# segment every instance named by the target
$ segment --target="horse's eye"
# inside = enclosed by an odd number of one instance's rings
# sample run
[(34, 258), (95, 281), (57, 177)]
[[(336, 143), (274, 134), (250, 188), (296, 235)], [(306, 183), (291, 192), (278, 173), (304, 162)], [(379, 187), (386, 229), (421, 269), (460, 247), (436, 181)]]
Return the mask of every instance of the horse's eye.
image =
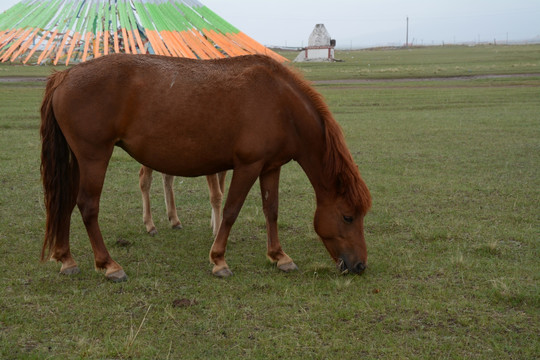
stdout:
[(352, 224), (353, 220), (353, 217), (351, 216), (343, 216), (343, 219), (346, 223), (351, 224)]

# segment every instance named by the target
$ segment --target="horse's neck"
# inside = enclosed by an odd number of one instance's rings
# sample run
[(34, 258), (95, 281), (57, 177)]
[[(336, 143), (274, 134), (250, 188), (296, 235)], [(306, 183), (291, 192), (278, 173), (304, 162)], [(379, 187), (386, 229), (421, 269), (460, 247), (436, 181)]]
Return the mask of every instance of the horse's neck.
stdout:
[(304, 171), (313, 187), (318, 201), (331, 195), (331, 185), (332, 179), (329, 179), (324, 170), (324, 158), (326, 146), (325, 144), (323, 131), (313, 131), (313, 127), (308, 136), (304, 136), (303, 139), (302, 151), (297, 160), (297, 161)]

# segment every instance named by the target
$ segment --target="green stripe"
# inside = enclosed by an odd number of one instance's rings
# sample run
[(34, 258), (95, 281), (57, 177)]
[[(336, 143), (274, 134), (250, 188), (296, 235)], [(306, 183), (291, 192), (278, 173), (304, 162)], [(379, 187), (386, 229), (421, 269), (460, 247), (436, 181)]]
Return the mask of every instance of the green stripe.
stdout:
[(79, 33), (83, 34), (87, 20), (87, 18), (85, 15), (87, 10), (91, 3), (87, 2), (77, 8), (76, 14), (79, 14), (80, 18), (78, 18), (76, 29), (75, 31)]
[(137, 10), (137, 14), (138, 14), (141, 21), (141, 25), (145, 28), (152, 29), (153, 31), (154, 27), (146, 9), (144, 5), (139, 1), (134, 1), (134, 4)]
[(127, 5), (128, 12), (127, 13), (130, 24), (130, 29), (133, 31), (137, 30), (137, 22), (135, 18), (134, 11), (131, 5)]
[(28, 14), (32, 7), (32, 4), (28, 2), (21, 2), (8, 9), (4, 12), (0, 14), (0, 29), (4, 30), (12, 28), (16, 25), (25, 14)]
[(187, 19), (182, 14), (172, 3), (167, 3), (161, 8), (169, 17), (169, 25), (173, 30), (182, 31), (186, 31), (191, 29), (193, 27), (189, 23)]
[(165, 22), (163, 20), (159, 8), (156, 4), (146, 3), (148, 4), (144, 7), (147, 9), (150, 16), (158, 31), (167, 30), (167, 26)]
[(202, 30), (206, 29), (207, 30), (214, 30), (214, 27), (210, 24), (203, 20), (203, 18), (191, 8), (185, 5), (186, 4), (180, 4), (179, 2), (175, 2), (180, 9), (185, 15), (185, 19), (191, 23), (192, 27)]
[(226, 21), (207, 7), (203, 6), (196, 9), (207, 21), (211, 23), (222, 32), (227, 33), (238, 33), (241, 31), (235, 27), (231, 24)]
[(117, 8), (113, 5), (115, 4), (111, 4), (110, 16), (111, 18), (112, 24), (112, 28), (113, 32), (119, 31), (118, 30), (118, 23)]

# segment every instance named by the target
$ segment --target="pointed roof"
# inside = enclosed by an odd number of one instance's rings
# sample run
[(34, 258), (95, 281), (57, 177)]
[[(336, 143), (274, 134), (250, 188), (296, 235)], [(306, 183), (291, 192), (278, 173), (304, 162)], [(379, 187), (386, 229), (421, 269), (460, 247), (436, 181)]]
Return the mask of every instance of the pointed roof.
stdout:
[(288, 60), (260, 44), (233, 26), (197, 0), (23, 0), (0, 15), (0, 61), (5, 61), (40, 64), (50, 61), (54, 64), (66, 64), (84, 61), (111, 53), (145, 53), (182, 57), (206, 59), (229, 57), (250, 54), (266, 54), (282, 62)]

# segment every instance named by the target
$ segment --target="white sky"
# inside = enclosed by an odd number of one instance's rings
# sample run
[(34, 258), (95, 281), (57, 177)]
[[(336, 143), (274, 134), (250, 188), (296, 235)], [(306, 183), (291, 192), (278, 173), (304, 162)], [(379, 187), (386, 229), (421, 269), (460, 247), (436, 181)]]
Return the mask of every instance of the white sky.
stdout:
[[(293, 46), (306, 46), (309, 35), (317, 23), (324, 23), (332, 38), (336, 39), (338, 47), (361, 47), (385, 45), (401, 45), (405, 43), (406, 31), (406, 18), (409, 17), (409, 42), (426, 45), (459, 42), (494, 41), (501, 43), (518, 40), (540, 39), (540, 0), (270, 0), (199, 0), (204, 4), (239, 29), (264, 45)], [(17, 0), (0, 0), (0, 13), (19, 1)]]

